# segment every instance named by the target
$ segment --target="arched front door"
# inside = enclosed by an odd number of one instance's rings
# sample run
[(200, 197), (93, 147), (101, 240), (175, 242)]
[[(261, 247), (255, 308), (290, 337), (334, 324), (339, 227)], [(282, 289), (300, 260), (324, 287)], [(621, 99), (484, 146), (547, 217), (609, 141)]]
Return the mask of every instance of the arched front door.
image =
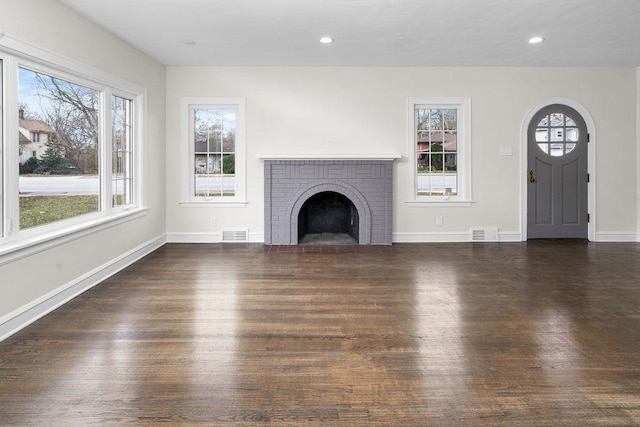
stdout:
[(527, 235), (529, 239), (542, 238), (573, 238), (586, 239), (588, 235), (588, 152), (587, 145), (589, 137), (584, 119), (577, 111), (567, 105), (555, 104), (544, 107), (535, 114), (529, 124), (527, 134), (528, 156), (527, 181), (527, 210)]

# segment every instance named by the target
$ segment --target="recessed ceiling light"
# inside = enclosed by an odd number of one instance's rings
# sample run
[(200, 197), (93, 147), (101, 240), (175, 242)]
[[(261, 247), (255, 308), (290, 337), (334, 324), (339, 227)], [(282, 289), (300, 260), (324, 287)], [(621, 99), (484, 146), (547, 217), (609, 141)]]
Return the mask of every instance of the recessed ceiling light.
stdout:
[(543, 40), (544, 42), (544, 38), (540, 37), (541, 36), (537, 36), (529, 39), (528, 42), (530, 44), (537, 44), (542, 42)]
[(325, 36), (321, 38), (320, 37), (320, 42), (324, 44), (329, 44), (333, 42), (334, 41), (331, 37)]
[(186, 40), (182, 42), (184, 43), (183, 44), (187, 45), (188, 46), (194, 46), (198, 43), (196, 41), (192, 40)]

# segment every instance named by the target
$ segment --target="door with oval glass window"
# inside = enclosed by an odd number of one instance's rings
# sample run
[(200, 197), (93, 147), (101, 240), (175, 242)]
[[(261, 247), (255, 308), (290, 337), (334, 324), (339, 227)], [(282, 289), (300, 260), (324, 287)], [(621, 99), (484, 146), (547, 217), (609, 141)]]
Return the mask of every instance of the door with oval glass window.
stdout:
[(588, 205), (587, 198), (588, 171), (587, 152), (588, 134), (586, 124), (581, 115), (572, 108), (565, 105), (555, 104), (544, 107), (534, 115), (528, 127), (527, 139), (528, 141), (527, 198), (527, 235), (528, 239), (545, 238), (565, 238), (586, 239), (588, 235)]

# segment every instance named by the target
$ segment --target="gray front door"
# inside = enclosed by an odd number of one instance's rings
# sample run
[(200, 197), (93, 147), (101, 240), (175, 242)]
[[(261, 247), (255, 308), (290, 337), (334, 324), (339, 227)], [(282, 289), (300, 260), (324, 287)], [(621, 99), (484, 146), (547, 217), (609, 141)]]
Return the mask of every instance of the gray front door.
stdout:
[(527, 174), (528, 190), (527, 198), (528, 238), (575, 238), (586, 239), (588, 235), (588, 208), (587, 197), (588, 171), (587, 152), (588, 134), (584, 119), (573, 109), (565, 105), (555, 104), (543, 108), (534, 115), (528, 127), (528, 165)]

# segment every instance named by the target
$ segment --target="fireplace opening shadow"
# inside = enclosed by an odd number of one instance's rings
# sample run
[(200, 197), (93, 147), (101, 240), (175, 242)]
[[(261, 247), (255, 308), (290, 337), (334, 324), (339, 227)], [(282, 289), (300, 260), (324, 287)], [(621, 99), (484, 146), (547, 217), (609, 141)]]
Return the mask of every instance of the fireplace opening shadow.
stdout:
[(307, 199), (300, 210), (298, 217), (298, 244), (305, 245), (358, 245), (359, 217), (355, 205), (344, 195), (330, 191), (315, 194)]

